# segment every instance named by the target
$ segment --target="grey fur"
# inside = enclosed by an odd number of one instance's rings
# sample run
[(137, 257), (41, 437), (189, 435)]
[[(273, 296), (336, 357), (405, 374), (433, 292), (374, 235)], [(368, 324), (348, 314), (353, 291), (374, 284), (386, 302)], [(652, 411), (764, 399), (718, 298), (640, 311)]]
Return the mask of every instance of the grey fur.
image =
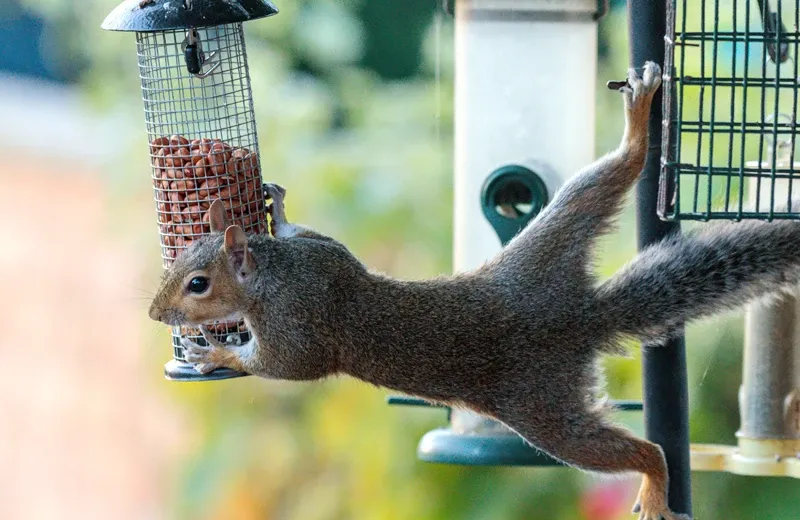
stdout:
[(656, 342), (664, 340), (676, 329), (689, 321), (739, 307), (746, 302), (783, 292), (794, 292), (800, 282), (800, 223), (794, 221), (766, 222), (747, 221), (743, 223), (710, 225), (692, 234), (672, 237), (640, 253), (636, 259), (597, 289), (598, 306), (607, 309), (608, 318), (617, 332)]

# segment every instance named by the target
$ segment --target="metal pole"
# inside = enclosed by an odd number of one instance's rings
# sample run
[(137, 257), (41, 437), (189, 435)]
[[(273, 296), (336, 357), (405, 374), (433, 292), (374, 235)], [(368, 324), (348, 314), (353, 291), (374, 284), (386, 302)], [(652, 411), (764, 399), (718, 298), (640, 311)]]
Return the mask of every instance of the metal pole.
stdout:
[[(673, 512), (691, 514), (691, 494), (688, 407), (688, 390), (684, 339), (682, 335), (662, 346), (642, 346), (644, 385), (643, 390), (646, 434), (648, 438), (663, 447), (669, 470), (669, 505)], [(657, 95), (653, 102), (649, 130), (650, 145), (646, 164), (637, 187), (638, 246), (640, 250), (672, 233), (680, 233), (679, 223), (661, 221), (657, 215), (657, 203), (660, 166), (662, 130), (662, 99)], [(655, 61), (663, 66), (665, 53), (666, 13), (666, 0), (628, 0), (630, 58), (632, 67), (641, 67), (645, 61)]]
[[(786, 296), (779, 300), (752, 304), (747, 308), (743, 372), (743, 382), (740, 391), (741, 425), (737, 435), (739, 439), (758, 440), (768, 439), (791, 440), (800, 438), (796, 406), (786, 406), (796, 400), (797, 385), (796, 362), (799, 327), (797, 298)], [(786, 450), (779, 450), (774, 455), (796, 455), (797, 443), (786, 443)]]

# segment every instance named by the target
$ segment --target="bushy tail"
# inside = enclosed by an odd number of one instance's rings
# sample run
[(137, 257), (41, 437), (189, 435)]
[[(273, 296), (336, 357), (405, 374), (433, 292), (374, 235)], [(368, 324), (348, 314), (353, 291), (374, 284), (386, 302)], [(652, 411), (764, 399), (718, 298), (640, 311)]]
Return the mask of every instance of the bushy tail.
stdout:
[(755, 299), (784, 291), (794, 291), (800, 282), (800, 222), (788, 221), (771, 222), (747, 221), (708, 226), (702, 231), (668, 239), (641, 252), (638, 257), (597, 289), (597, 296), (608, 323), (620, 333), (657, 341), (667, 337), (676, 329), (688, 321), (738, 307)]

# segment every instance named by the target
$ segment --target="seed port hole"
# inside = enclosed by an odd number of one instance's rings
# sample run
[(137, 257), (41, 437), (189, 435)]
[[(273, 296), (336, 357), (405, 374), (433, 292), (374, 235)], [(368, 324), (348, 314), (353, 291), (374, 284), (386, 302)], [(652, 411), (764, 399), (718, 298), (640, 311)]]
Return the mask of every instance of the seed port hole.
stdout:
[(494, 211), (500, 216), (509, 219), (516, 220), (528, 215), (534, 210), (533, 197), (533, 193), (529, 186), (519, 180), (513, 179), (506, 182), (499, 188), (495, 194), (493, 202)]

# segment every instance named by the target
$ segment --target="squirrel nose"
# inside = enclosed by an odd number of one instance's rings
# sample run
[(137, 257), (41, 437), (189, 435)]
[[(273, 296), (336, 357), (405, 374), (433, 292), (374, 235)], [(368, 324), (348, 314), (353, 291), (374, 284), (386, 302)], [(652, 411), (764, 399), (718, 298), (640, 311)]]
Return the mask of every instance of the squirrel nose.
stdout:
[(155, 305), (151, 305), (150, 309), (149, 310), (149, 316), (152, 320), (157, 321), (161, 321), (161, 314), (159, 310), (160, 309), (157, 309)]

